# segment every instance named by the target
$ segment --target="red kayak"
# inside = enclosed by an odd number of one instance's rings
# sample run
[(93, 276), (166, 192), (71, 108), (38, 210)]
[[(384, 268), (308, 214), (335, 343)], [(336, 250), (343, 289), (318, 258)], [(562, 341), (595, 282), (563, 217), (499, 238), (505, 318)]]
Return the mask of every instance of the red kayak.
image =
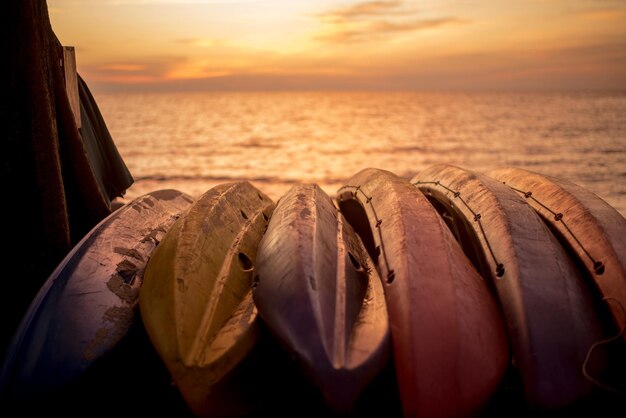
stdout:
[(509, 363), (509, 351), (504, 328), (497, 305), (485, 283), (465, 255), (449, 229), (424, 195), (407, 181), (384, 170), (366, 169), (354, 176), (338, 193), (339, 205), (342, 213), (360, 235), (376, 262), (379, 273), (383, 281), (391, 327), (395, 362), (400, 395), (405, 417), (452, 417), (469, 416), (480, 412), (495, 392)]

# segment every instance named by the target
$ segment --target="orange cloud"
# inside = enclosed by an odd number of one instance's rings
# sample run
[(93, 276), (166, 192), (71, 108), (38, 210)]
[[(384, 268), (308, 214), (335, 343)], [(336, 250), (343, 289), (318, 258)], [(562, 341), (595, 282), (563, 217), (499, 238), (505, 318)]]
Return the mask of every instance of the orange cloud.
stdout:
[(326, 26), (323, 31), (314, 36), (315, 40), (333, 43), (342, 43), (365, 42), (379, 39), (391, 34), (406, 33), (429, 29), (449, 24), (465, 23), (468, 21), (452, 17), (428, 18), (419, 18), (417, 10), (407, 7), (405, 1), (399, 0), (389, 0), (385, 1), (368, 1), (355, 4), (350, 6), (337, 8), (317, 15), (318, 19)]
[(389, 1), (371, 1), (359, 3), (353, 5), (332, 10), (318, 15), (322, 20), (337, 21), (347, 20), (357, 18), (368, 16), (388, 16), (391, 14), (398, 14), (403, 12), (399, 9), (403, 4), (403, 2), (399, 0), (391, 0)]
[[(215, 14), (213, 23), (198, 18), (200, 27), (190, 27), (187, 21), (181, 20), (180, 28), (170, 17), (174, 9), (153, 8), (154, 15), (143, 27), (139, 18), (129, 20), (129, 31), (111, 37), (109, 32), (89, 44), (89, 51), (79, 56), (81, 72), (97, 85), (123, 89), (244, 90), (299, 89), (403, 90), (408, 89), (493, 89), (626, 88), (626, 32), (620, 23), (626, 19), (626, 7), (617, 1), (595, 4), (585, 0), (566, 6), (564, 2), (550, 2), (550, 8), (530, 0), (523, 14), (507, 7), (475, 7), (466, 2), (422, 2), (403, 0), (337, 0), (325, 9), (298, 7), (296, 12), (286, 8), (282, 17), (250, 8), (241, 8), (241, 15), (227, 14), (225, 19)], [(189, 8), (185, 13), (199, 14), (197, 9)]]
[(102, 66), (102, 69), (106, 71), (121, 72), (140, 72), (145, 70), (145, 65), (141, 64), (111, 64), (109, 65)]
[(253, 3), (258, 0), (108, 0), (109, 4), (120, 6), (127, 5), (191, 5), (214, 4), (226, 4), (249, 3)]
[(207, 48), (219, 46), (224, 46), (224, 41), (218, 39), (202, 38), (177, 38), (172, 40), (173, 42), (181, 45), (199, 47)]
[(177, 38), (172, 40), (174, 41), (174, 42), (179, 44), (188, 45), (192, 45), (196, 43), (202, 39), (200, 38)]
[(589, 20), (600, 21), (612, 21), (619, 20), (624, 21), (626, 18), (626, 13), (623, 9), (609, 8), (590, 8), (577, 13), (580, 16), (584, 18)]
[(317, 35), (315, 39), (323, 41), (341, 43), (370, 41), (391, 34), (396, 34), (402, 32), (414, 32), (434, 28), (445, 25), (467, 23), (467, 21), (455, 18), (441, 18), (439, 19), (428, 19), (405, 22), (399, 22), (379, 21), (366, 23), (355, 28), (337, 28), (329, 33)]
[(179, 64), (186, 61), (187, 57), (177, 56), (166, 56), (164, 57), (150, 57), (110, 63), (96, 64), (84, 66), (80, 69), (88, 74), (90, 78), (97, 82), (130, 84), (133, 83), (148, 83), (161, 81)]

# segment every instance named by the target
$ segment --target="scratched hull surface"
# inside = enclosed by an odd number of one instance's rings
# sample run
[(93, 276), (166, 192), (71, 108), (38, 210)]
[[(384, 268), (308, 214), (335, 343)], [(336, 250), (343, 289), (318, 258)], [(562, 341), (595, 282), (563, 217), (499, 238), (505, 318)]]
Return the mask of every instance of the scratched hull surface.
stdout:
[(399, 390), (405, 416), (430, 416), (447, 417), (468, 416), (481, 410), (495, 392), (509, 363), (509, 353), (503, 324), (494, 298), (444, 223), (422, 193), (405, 180), (385, 171), (372, 169), (365, 169), (350, 179), (348, 184), (338, 191), (339, 208), (363, 239), (368, 250), (374, 257), (383, 282), (389, 313)]
[[(421, 172), (411, 181), (431, 198), (469, 252), (478, 251), (475, 261), (481, 268), (485, 277), (490, 279), (496, 289), (505, 318), (516, 364), (521, 377), (527, 402), (535, 408), (550, 410), (563, 408), (587, 397), (593, 388), (583, 375), (583, 365), (588, 349), (603, 337), (600, 321), (596, 313), (588, 290), (573, 263), (536, 213), (512, 190), (496, 180), (452, 166), (438, 165)], [(599, 360), (598, 369), (604, 367)]]
[(264, 321), (285, 347), (297, 357), (305, 372), (320, 389), (330, 407), (340, 412), (350, 411), (362, 390), (378, 375), (387, 362), (389, 353), (389, 326), (381, 281), (359, 238), (338, 212), (331, 200), (317, 185), (295, 186), (280, 200), (259, 249), (258, 268), (253, 293), (256, 304)]
[(258, 244), (266, 228), (274, 206), (271, 200), (247, 182), (219, 185), (208, 191), (195, 202), (186, 214), (170, 230), (148, 264), (140, 297), (140, 307), (145, 327), (152, 342), (168, 369), (190, 408), (198, 415), (212, 415), (220, 402), (210, 396), (213, 387), (241, 362), (252, 349), (258, 338), (257, 312), (252, 300), (251, 289), (252, 277)]
[(13, 402), (22, 403), (52, 397), (77, 380), (94, 364), (109, 353), (123, 341), (136, 320), (136, 307), (145, 265), (162, 238), (181, 213), (187, 209), (192, 199), (183, 193), (173, 190), (160, 190), (141, 196), (113, 213), (99, 224), (71, 251), (47, 280), (31, 305), (14, 338), (2, 372), (2, 396), (7, 403)]
[[(626, 221), (623, 216), (599, 197), (587, 190), (572, 183), (518, 168), (504, 168), (486, 172), (485, 174), (511, 187), (526, 200), (569, 248), (577, 257), (597, 286), (611, 311), (614, 323), (618, 329), (622, 329), (626, 324), (626, 290)], [(622, 334), (626, 340), (626, 333)]]

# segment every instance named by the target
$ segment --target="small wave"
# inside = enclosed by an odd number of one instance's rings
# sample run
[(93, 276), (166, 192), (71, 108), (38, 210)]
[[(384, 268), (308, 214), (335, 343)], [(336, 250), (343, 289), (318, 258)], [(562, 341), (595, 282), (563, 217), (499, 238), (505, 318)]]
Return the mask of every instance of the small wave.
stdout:
[(253, 136), (242, 142), (233, 144), (238, 147), (251, 148), (263, 148), (276, 149), (281, 148), (281, 145), (274, 142), (275, 138), (269, 138), (259, 137)]
[(520, 159), (512, 159), (507, 161), (507, 165), (511, 166), (522, 167), (535, 167), (552, 165), (555, 166), (567, 165), (569, 161), (563, 158), (549, 158), (544, 160)]
[(606, 149), (592, 150), (594, 151), (598, 151), (603, 154), (626, 154), (626, 150), (622, 148), (604, 148)]
[(331, 178), (327, 177), (318, 179), (306, 179), (302, 180), (289, 178), (269, 177), (259, 176), (255, 177), (225, 176), (199, 175), (169, 175), (153, 174), (155, 175), (135, 176), (135, 181), (150, 181), (165, 182), (188, 181), (226, 182), (241, 181), (243, 180), (252, 182), (265, 183), (298, 184), (312, 182), (329, 183), (331, 184), (344, 183), (348, 178)]
[(505, 165), (507, 166), (524, 168), (525, 167), (532, 167), (539, 166), (543, 164), (544, 163), (540, 161), (530, 160), (510, 159), (511, 160), (507, 160)]
[(253, 141), (248, 141), (250, 142), (247, 142), (236, 144), (237, 147), (248, 148), (262, 148), (273, 149), (277, 149), (281, 148), (281, 145), (269, 143), (261, 143)]
[(368, 149), (368, 153), (378, 153), (385, 154), (390, 153), (395, 154), (400, 153), (415, 152), (426, 153), (430, 153), (436, 151), (432, 147), (420, 146), (394, 146), (387, 148), (372, 148)]
[[(162, 182), (171, 181), (205, 181), (222, 182), (243, 180), (243, 177), (233, 176), (223, 176), (201, 175), (194, 175), (176, 174), (172, 175), (152, 174), (154, 175), (136, 176), (135, 181), (158, 181)], [(244, 180), (270, 183), (273, 182), (289, 182), (289, 180), (280, 179), (271, 177), (248, 177)]]

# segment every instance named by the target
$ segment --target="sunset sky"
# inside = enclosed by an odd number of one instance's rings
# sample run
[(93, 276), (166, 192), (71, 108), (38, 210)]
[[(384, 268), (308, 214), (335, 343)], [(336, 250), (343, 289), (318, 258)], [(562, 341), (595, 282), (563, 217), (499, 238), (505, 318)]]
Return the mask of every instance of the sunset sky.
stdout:
[(79, 71), (93, 88), (102, 90), (127, 89), (151, 90), (230, 89), (240, 90), (325, 89), (435, 90), (440, 89), (626, 89), (626, 0), (456, 0), (388, 0), (380, 1), (332, 0), (48, 0), (53, 29), (63, 44), (76, 46)]

